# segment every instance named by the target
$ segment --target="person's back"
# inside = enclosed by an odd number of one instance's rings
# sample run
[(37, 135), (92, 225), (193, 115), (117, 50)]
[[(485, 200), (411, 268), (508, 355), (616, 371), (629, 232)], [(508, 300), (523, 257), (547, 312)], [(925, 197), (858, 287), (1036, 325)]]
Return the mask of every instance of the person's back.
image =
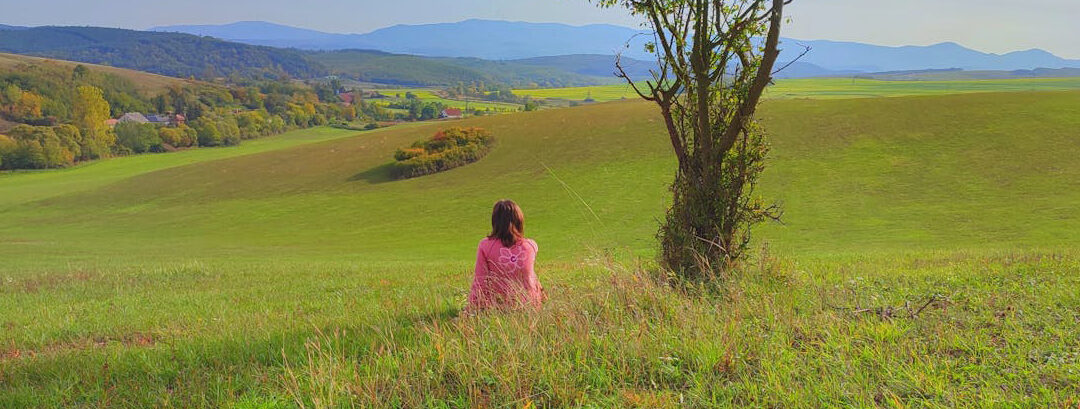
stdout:
[(493, 233), (481, 241), (478, 246), (473, 282), (468, 299), (469, 309), (476, 310), (494, 307), (502, 307), (539, 306), (543, 297), (543, 291), (534, 269), (534, 265), (538, 247), (535, 241), (523, 237), (523, 215), (519, 207), (511, 201), (506, 200), (496, 203), (492, 217)]

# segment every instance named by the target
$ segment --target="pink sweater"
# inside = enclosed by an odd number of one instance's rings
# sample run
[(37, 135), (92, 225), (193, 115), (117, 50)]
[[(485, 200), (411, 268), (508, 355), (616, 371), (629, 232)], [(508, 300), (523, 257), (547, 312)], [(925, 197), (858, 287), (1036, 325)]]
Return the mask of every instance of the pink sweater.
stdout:
[(535, 259), (538, 249), (536, 242), (530, 239), (524, 239), (509, 248), (496, 239), (486, 238), (479, 243), (473, 282), (468, 299), (469, 309), (477, 310), (493, 307), (539, 306), (543, 297), (542, 287), (534, 270)]

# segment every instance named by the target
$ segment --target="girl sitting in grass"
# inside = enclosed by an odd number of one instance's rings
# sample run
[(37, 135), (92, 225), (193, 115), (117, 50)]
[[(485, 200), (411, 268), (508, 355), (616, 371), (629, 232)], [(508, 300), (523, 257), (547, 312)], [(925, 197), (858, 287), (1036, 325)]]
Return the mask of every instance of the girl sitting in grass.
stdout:
[(479, 243), (473, 283), (468, 298), (468, 309), (473, 311), (491, 308), (539, 307), (543, 298), (543, 289), (534, 270), (534, 263), (538, 248), (536, 242), (524, 237), (524, 221), (523, 212), (517, 204), (510, 200), (501, 200), (495, 204), (492, 214), (492, 233)]

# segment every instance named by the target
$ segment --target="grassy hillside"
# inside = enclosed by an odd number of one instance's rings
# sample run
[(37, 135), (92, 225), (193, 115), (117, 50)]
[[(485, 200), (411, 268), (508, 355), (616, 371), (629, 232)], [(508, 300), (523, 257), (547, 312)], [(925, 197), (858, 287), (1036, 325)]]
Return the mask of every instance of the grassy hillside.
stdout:
[(179, 166), (191, 165), (203, 162), (282, 149), (304, 144), (355, 135), (356, 132), (325, 127), (316, 129), (298, 130), (275, 136), (252, 140), (242, 145), (215, 149), (187, 150), (164, 155), (137, 155), (81, 164), (74, 167), (49, 171), (23, 171), (0, 174), (0, 209), (30, 203), (50, 197), (95, 189), (141, 174)]
[[(271, 254), (280, 245), (336, 257), (414, 257), (414, 246), (398, 247), (397, 237), (423, 236), (424, 258), (440, 260), (468, 249), (471, 237), (485, 230), (473, 220), (498, 196), (517, 197), (530, 212), (540, 240), (562, 237), (549, 245), (550, 253), (575, 257), (578, 245), (628, 246), (644, 251), (651, 247), (652, 218), (662, 209), (670, 162), (658, 123), (647, 104), (625, 103), (582, 109), (477, 119), (467, 123), (492, 129), (501, 146), (480, 163), (434, 176), (390, 183), (385, 169), (393, 151), (445, 125), (435, 124), (235, 159), (142, 174), (83, 193), (64, 195), (10, 209), (8, 220), (21, 220), (2, 229), (8, 237), (73, 244), (69, 257), (86, 245), (87, 256), (99, 253), (86, 238), (115, 231), (160, 258), (174, 252), (178, 237), (192, 237), (191, 249), (206, 258), (242, 242), (246, 252), (264, 245)], [(861, 251), (867, 248), (904, 246), (962, 248), (986, 243), (1040, 245), (1073, 242), (1074, 221), (1059, 218), (1062, 209), (1047, 203), (1045, 208), (1031, 208), (1044, 191), (1061, 192), (1052, 199), (1066, 204), (1075, 199), (1076, 165), (1069, 160), (1075, 149), (1076, 93), (1006, 94), (899, 100), (769, 102), (765, 122), (775, 135), (775, 162), (764, 189), (789, 205), (787, 228), (771, 227), (766, 235), (781, 249), (799, 252), (811, 249)], [(38, 221), (59, 220), (76, 213), (95, 213), (95, 218), (42, 229)], [(969, 213), (981, 216), (940, 235), (937, 223)], [(189, 234), (237, 224), (245, 226), (208, 237)], [(805, 232), (800, 226), (814, 214), (834, 215), (827, 224), (815, 219)], [(139, 258), (127, 249), (113, 243), (99, 250)], [(884, 222), (893, 226), (890, 237), (879, 237), (875, 228)], [(583, 197), (597, 217), (592, 216), (559, 179)], [(279, 222), (267, 223), (262, 208), (282, 216)], [(989, 238), (983, 233), (1001, 230), (1016, 233)], [(5, 183), (21, 183), (23, 175), (9, 175)], [(136, 207), (137, 219), (121, 208)], [(443, 209), (426, 211), (434, 200)], [(24, 249), (0, 250), (13, 256)], [(409, 200), (424, 191), (425, 200)], [(412, 220), (405, 227), (394, 220)], [(64, 172), (77, 176), (81, 168)]]
[[(141, 91), (151, 96), (165, 91), (171, 85), (190, 85), (192, 81), (139, 71), (94, 64), (82, 64), (93, 71), (98, 71), (118, 76), (132, 82)], [(0, 53), (0, 71), (7, 71), (19, 65), (24, 64), (36, 65), (40, 64), (60, 66), (70, 69), (81, 63), (21, 55), (14, 54)]]
[[(760, 193), (785, 202), (786, 222), (758, 230), (769, 250), (726, 281), (727, 291), (709, 296), (679, 295), (641, 279), (628, 255), (650, 256), (673, 165), (653, 107), (634, 101), (455, 121), (490, 129), (497, 138), (496, 148), (478, 163), (418, 179), (391, 181), (388, 166), (393, 151), (446, 125), (427, 124), (343, 138), (327, 133), (297, 145), (283, 142), (240, 156), (201, 157), (191, 165), (158, 167), (128, 158), (57, 172), (0, 175), (0, 281), (0, 406), (293, 407), (332, 402), (329, 406), (448, 407), (677, 407), (681, 401), (697, 406), (880, 406), (1075, 405), (1080, 383), (1080, 261), (1080, 222), (1075, 211), (1080, 200), (1080, 91), (839, 100), (771, 100), (762, 113), (774, 143), (774, 158)], [(457, 318), (477, 242), (486, 231), (490, 203), (505, 196), (517, 200), (526, 211), (528, 234), (541, 244), (539, 271), (552, 299), (542, 313)], [(899, 306), (894, 315), (872, 309)]]
[(149, 32), (97, 27), (45, 27), (0, 31), (0, 52), (23, 54), (120, 67), (177, 77), (197, 77), (207, 79), (231, 75), (258, 77), (285, 75), (298, 78), (309, 78), (325, 74), (322, 67), (305, 59), (301, 53), (295, 51), (227, 42), (211, 38), (175, 33)]

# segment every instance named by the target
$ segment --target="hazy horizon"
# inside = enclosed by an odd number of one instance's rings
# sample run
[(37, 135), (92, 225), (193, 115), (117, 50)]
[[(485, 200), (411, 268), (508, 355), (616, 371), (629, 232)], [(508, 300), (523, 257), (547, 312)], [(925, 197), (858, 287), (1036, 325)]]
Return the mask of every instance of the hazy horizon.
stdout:
[[(223, 4), (206, 0), (191, 0), (185, 8), (167, 4), (148, 4), (134, 0), (106, 0), (92, 4), (75, 0), (41, 0), (31, 4), (9, 0), (0, 0), (7, 14), (0, 19), (0, 24), (23, 26), (59, 25), (98, 26), (144, 30), (152, 27), (176, 25), (215, 25), (246, 21), (262, 21), (332, 33), (365, 33), (393, 25), (449, 23), (472, 19), (498, 20), (578, 25), (603, 24), (638, 27), (637, 21), (621, 9), (600, 9), (584, 0), (461, 0), (451, 7), (428, 0), (400, 0), (394, 3), (338, 0), (317, 0), (298, 8), (296, 2), (241, 0)], [(979, 51), (1001, 54), (1032, 49), (1042, 49), (1064, 58), (1080, 59), (1080, 43), (1071, 39), (1080, 38), (1080, 26), (1073, 22), (1080, 13), (1080, 3), (1066, 0), (1033, 0), (1021, 5), (1008, 0), (957, 0), (949, 2), (914, 0), (876, 4), (870, 7), (860, 0), (796, 0), (790, 8), (785, 36), (806, 40), (852, 41), (886, 46), (925, 45), (954, 42)]]

